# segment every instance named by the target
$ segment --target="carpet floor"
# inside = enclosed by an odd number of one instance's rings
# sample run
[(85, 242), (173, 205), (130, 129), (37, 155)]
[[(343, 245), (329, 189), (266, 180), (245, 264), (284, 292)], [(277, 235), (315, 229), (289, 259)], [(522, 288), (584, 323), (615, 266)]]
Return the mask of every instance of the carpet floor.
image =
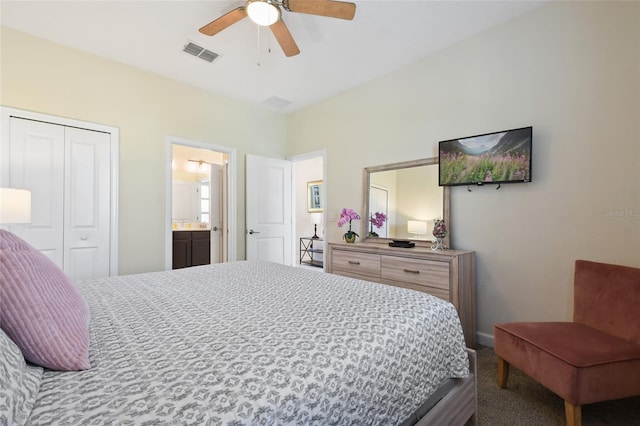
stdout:
[[(497, 359), (492, 348), (481, 347), (477, 352), (478, 356), (478, 424), (482, 426), (528, 426), (565, 425), (564, 404), (562, 399), (515, 368), (510, 368), (508, 383), (506, 389), (499, 389), (496, 383), (497, 373)], [(591, 404), (582, 407), (582, 426), (590, 426), (615, 425), (615, 426), (640, 425), (640, 397), (635, 397), (618, 400)]]

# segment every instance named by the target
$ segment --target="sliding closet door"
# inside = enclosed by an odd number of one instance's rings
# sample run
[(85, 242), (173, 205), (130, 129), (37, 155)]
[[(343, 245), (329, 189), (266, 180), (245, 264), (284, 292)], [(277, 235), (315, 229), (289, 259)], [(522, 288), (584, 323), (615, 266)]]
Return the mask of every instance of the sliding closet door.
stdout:
[(65, 127), (65, 195), (64, 245), (65, 249), (64, 262), (64, 270), (74, 279), (82, 279), (109, 276), (110, 233), (110, 136), (106, 133), (75, 128)]

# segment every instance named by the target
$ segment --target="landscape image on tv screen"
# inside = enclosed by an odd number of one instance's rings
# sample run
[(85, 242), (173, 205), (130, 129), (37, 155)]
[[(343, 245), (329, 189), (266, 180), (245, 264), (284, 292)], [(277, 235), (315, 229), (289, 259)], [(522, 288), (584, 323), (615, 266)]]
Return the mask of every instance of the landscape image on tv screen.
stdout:
[(444, 141), (439, 142), (439, 186), (467, 185), (473, 184), (531, 182), (532, 127), (521, 128)]

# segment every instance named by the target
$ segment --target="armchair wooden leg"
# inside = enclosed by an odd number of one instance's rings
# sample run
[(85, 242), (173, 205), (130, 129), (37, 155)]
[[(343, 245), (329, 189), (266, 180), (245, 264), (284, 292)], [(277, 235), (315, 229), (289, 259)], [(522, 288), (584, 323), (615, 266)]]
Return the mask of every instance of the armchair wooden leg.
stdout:
[(498, 357), (498, 372), (497, 383), (499, 388), (504, 389), (507, 383), (509, 372), (509, 363), (502, 359)]
[(565, 408), (566, 422), (567, 426), (581, 426), (581, 405), (574, 405), (565, 400), (564, 404)]

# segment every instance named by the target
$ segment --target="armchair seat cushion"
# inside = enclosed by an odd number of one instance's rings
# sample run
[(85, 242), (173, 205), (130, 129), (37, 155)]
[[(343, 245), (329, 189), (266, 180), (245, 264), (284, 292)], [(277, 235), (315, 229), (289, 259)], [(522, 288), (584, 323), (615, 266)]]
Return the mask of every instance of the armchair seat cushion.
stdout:
[(517, 322), (496, 324), (494, 330), (495, 353), (510, 364), (524, 372), (572, 404), (577, 405), (632, 396), (640, 394), (640, 346), (628, 341), (579, 323), (567, 322)]

